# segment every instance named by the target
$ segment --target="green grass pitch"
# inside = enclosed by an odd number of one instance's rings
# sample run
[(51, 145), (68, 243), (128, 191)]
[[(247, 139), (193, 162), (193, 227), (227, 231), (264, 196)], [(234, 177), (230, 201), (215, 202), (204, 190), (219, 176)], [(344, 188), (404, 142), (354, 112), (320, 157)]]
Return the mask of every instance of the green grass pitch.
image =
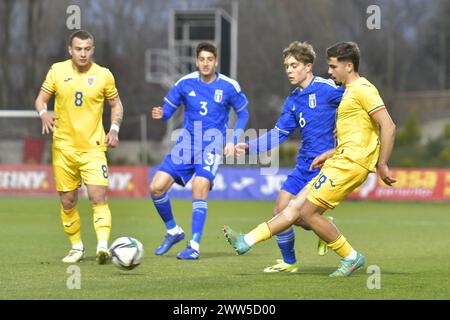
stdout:
[[(69, 290), (66, 285), (69, 274), (61, 259), (68, 252), (69, 244), (60, 223), (58, 198), (0, 197), (0, 204), (0, 299), (193, 299), (197, 300), (212, 299), (227, 300), (252, 299), (450, 299), (450, 281), (448, 276), (450, 268), (450, 203), (407, 203), (345, 202), (331, 212), (340, 228), (352, 245), (366, 256), (366, 265), (349, 278), (329, 279), (328, 274), (335, 270), (339, 262), (338, 256), (332, 252), (323, 257), (316, 254), (317, 239), (314, 234), (297, 228), (296, 252), (301, 264), (300, 272), (293, 274), (264, 274), (261, 270), (275, 262), (280, 255), (274, 238), (256, 246), (244, 256), (236, 256), (222, 235), (222, 226), (227, 223), (237, 230), (247, 231), (271, 216), (273, 202), (208, 201), (209, 210), (201, 247), (201, 259), (197, 261), (179, 261), (174, 256), (185, 247), (185, 242), (177, 244), (163, 257), (154, 256), (153, 252), (163, 239), (165, 229), (150, 200), (128, 200), (110, 199), (110, 206), (113, 216), (112, 240), (120, 236), (131, 236), (140, 240), (144, 245), (146, 255), (141, 265), (132, 271), (120, 271), (111, 264), (97, 265), (95, 261), (95, 242), (90, 203), (81, 199), (79, 206), (82, 222), (82, 233), (88, 256), (86, 260), (78, 264), (81, 274), (81, 289)], [(190, 237), (191, 201), (173, 201), (173, 207), (177, 221)], [(368, 289), (367, 284), (372, 273), (367, 273), (367, 266), (377, 265), (381, 270), (380, 289)]]

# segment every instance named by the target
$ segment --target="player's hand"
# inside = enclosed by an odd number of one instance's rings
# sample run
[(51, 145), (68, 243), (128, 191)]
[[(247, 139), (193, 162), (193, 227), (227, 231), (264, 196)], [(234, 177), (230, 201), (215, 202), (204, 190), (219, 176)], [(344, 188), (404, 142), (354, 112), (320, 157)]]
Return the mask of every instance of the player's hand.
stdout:
[(54, 122), (59, 119), (59, 118), (52, 114), (48, 113), (50, 112), (45, 112), (41, 115), (42, 127), (42, 135), (47, 134), (54, 131), (54, 127), (58, 128), (58, 125)]
[(224, 155), (225, 157), (234, 156), (235, 154), (235, 148), (234, 144), (229, 142), (229, 143), (226, 144), (224, 148)]
[(391, 185), (397, 181), (395, 178), (393, 178), (387, 165), (377, 165), (377, 171), (380, 177), (386, 185), (393, 186)]
[(119, 143), (118, 132), (115, 130), (110, 130), (108, 134), (105, 136), (105, 140), (104, 142), (107, 146), (109, 148), (113, 148), (117, 147)]
[(249, 147), (247, 143), (239, 143), (235, 145), (235, 154), (239, 156), (240, 156), (247, 153)]
[(331, 157), (335, 152), (335, 149), (331, 149), (323, 153), (315, 158), (314, 159), (311, 164), (309, 168), (309, 170), (315, 169), (318, 168), (322, 168), (322, 167), (327, 159)]
[(154, 107), (152, 110), (152, 118), (155, 119), (161, 119), (163, 116), (164, 112), (162, 108), (158, 106), (159, 107)]
[(322, 168), (322, 167), (324, 163), (327, 159), (323, 153), (315, 158), (314, 159), (311, 164), (309, 168), (309, 170), (312, 170), (318, 168)]

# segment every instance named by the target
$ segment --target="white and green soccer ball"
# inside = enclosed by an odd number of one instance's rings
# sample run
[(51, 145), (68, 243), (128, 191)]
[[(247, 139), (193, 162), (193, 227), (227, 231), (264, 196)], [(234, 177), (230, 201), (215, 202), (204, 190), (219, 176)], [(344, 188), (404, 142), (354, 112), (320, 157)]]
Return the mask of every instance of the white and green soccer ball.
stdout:
[(120, 269), (125, 270), (131, 270), (138, 266), (141, 262), (144, 255), (144, 251), (143, 246), (141, 242), (131, 237), (120, 237), (115, 240), (112, 244), (109, 250), (110, 250), (111, 259), (113, 264)]

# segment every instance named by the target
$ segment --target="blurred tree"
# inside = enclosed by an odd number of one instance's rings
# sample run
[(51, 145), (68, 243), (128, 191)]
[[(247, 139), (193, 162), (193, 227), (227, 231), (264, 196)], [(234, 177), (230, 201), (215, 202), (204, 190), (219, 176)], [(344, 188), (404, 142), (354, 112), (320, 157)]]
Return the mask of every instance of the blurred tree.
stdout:
[(9, 104), (8, 98), (8, 94), (10, 91), (11, 76), (10, 63), (10, 54), (9, 56), (11, 41), (10, 18), (12, 17), (13, 3), (10, 1), (0, 1), (0, 48), (2, 48), (0, 51), (0, 101), (1, 105), (5, 106)]
[(408, 146), (411, 147), (420, 145), (421, 139), (421, 129), (420, 122), (415, 112), (410, 112), (405, 122), (404, 127), (400, 130), (403, 131), (404, 136), (404, 140), (403, 143)]

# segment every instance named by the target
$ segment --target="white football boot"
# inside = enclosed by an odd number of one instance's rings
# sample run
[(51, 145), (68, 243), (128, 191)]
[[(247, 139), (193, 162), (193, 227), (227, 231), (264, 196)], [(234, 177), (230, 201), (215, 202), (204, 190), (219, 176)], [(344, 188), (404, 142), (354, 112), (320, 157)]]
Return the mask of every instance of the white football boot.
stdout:
[(83, 260), (85, 254), (84, 250), (72, 249), (71, 249), (68, 254), (67, 256), (62, 259), (62, 262), (67, 263), (75, 263)]

